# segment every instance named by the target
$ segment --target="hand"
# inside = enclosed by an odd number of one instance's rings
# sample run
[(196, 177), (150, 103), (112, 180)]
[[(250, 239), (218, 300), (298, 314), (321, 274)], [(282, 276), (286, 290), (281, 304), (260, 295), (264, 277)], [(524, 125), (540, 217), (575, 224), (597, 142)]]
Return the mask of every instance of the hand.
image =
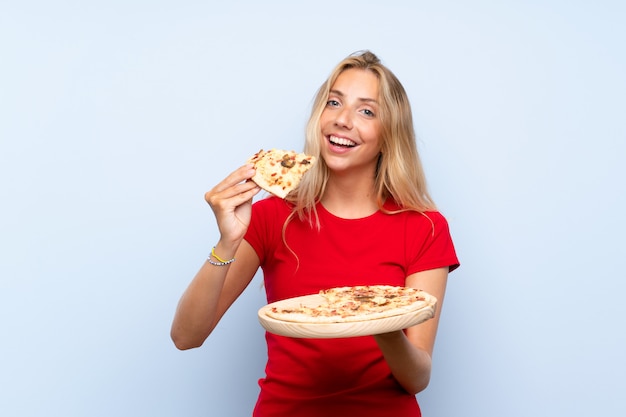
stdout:
[(233, 172), (211, 190), (205, 193), (205, 199), (213, 211), (217, 221), (218, 228), (221, 234), (221, 238), (227, 242), (238, 243), (244, 236), (250, 223), (252, 199), (261, 189), (250, 179), (255, 173), (253, 165), (248, 164), (239, 168)]

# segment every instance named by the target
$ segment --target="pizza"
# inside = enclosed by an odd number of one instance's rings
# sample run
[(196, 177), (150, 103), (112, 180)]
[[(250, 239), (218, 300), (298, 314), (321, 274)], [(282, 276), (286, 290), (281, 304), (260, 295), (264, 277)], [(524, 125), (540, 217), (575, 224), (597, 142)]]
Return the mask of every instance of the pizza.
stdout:
[(253, 164), (256, 172), (252, 179), (261, 188), (279, 197), (284, 199), (290, 191), (296, 188), (302, 177), (312, 166), (316, 159), (315, 157), (293, 151), (288, 151), (275, 149), (265, 150), (262, 149), (246, 161)]
[(362, 286), (338, 287), (320, 291), (321, 302), (315, 303), (298, 303), (291, 305), (284, 302), (277, 302), (265, 309), (265, 314), (274, 319), (290, 322), (305, 323), (346, 323), (379, 319), (417, 312), (425, 308), (434, 306), (436, 299), (423, 291), (415, 288), (384, 285), (360, 285)]

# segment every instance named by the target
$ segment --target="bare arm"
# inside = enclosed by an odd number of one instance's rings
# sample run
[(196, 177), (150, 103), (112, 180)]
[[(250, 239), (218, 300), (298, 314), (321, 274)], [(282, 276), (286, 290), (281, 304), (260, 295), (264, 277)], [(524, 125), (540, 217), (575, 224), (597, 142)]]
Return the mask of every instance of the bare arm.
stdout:
[(432, 319), (403, 331), (398, 331), (374, 336), (394, 376), (407, 392), (415, 394), (425, 389), (429, 383), (431, 371), (432, 355), (447, 281), (448, 267), (415, 273), (406, 279), (406, 285), (412, 287), (421, 289), (436, 297), (438, 301), (435, 315)]
[(225, 312), (251, 281), (259, 266), (259, 260), (253, 249), (243, 238), (250, 222), (252, 198), (259, 190), (255, 183), (247, 180), (255, 173), (249, 164), (235, 171), (211, 190), (205, 194), (205, 198), (214, 212), (220, 233), (220, 238), (215, 247), (215, 251), (223, 260), (235, 257), (236, 261), (224, 266), (217, 266), (208, 262), (204, 263), (183, 294), (178, 305), (171, 328), (171, 338), (178, 349), (188, 349), (201, 346)]

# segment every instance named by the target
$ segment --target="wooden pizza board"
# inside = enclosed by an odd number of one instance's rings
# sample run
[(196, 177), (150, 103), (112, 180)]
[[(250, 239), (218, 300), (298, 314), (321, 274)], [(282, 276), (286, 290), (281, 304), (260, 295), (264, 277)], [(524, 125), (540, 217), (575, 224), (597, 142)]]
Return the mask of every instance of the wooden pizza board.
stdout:
[(436, 298), (424, 292), (427, 302), (426, 306), (416, 311), (389, 317), (363, 321), (340, 323), (304, 323), (283, 321), (267, 316), (266, 311), (274, 307), (283, 308), (297, 307), (301, 305), (308, 306), (316, 306), (324, 303), (325, 299), (320, 295), (316, 294), (292, 298), (269, 304), (259, 309), (258, 316), (260, 323), (268, 332), (283, 336), (298, 338), (338, 338), (373, 335), (400, 330), (419, 324), (433, 317), (436, 309)]

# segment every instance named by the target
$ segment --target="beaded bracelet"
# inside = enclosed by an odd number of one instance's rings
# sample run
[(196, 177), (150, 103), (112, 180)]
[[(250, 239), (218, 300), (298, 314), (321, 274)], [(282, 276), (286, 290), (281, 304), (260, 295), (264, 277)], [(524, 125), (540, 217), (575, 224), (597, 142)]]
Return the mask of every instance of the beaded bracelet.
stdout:
[(211, 256), (212, 256), (220, 262), (214, 262), (209, 255), (208, 259), (207, 259), (210, 264), (216, 266), (224, 266), (229, 264), (235, 261), (235, 257), (229, 260), (224, 260), (215, 254), (215, 247), (213, 247), (211, 251)]

